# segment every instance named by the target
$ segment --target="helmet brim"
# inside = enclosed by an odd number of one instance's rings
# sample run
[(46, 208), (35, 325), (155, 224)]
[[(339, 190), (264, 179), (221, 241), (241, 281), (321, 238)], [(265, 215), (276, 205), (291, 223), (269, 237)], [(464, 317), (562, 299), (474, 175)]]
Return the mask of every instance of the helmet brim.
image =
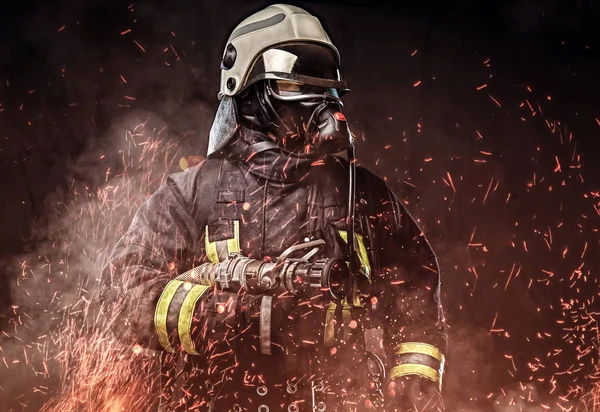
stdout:
[(251, 65), (247, 75), (241, 87), (240, 92), (258, 81), (271, 79), (293, 81), (320, 87), (336, 89), (341, 94), (349, 91), (348, 85), (341, 77), (339, 58), (336, 51), (322, 44), (307, 42), (294, 42), (292, 43), (284, 43), (270, 47), (257, 55)]

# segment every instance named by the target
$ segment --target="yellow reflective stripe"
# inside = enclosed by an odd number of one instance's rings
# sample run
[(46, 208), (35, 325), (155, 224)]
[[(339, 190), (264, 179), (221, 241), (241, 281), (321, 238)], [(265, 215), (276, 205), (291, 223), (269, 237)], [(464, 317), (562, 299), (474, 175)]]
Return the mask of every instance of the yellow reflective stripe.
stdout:
[(432, 345), (426, 343), (412, 342), (407, 342), (399, 345), (395, 353), (399, 355), (407, 353), (415, 353), (427, 355), (432, 357), (443, 363), (445, 359), (444, 354), (436, 347)]
[(184, 300), (181, 307), (178, 320), (178, 332), (182, 348), (187, 354), (199, 355), (192, 340), (191, 331), (193, 316), (197, 301), (209, 288), (208, 286), (198, 285), (194, 285), (189, 291)]
[[(324, 340), (324, 347), (332, 346), (334, 342), (335, 332), (335, 322), (331, 322), (335, 319), (336, 308), (337, 310), (337, 303), (331, 302), (327, 310), (326, 314)], [(342, 302), (342, 321), (344, 325), (344, 338), (348, 338), (346, 336), (349, 332), (349, 322), (351, 319), (351, 310), (353, 306), (348, 303), (345, 298)]]
[(231, 239), (227, 239), (227, 251), (228, 255), (231, 253), (239, 253), (240, 251), (239, 230), (239, 223), (238, 219), (233, 221), (234, 227), (234, 238)]
[(210, 263), (219, 263), (219, 259), (217, 253), (216, 242), (210, 242), (209, 239), (209, 233), (208, 226), (207, 224), (205, 231), (205, 252), (208, 259)]
[[(225, 239), (226, 242), (227, 256), (231, 253), (238, 253), (242, 250), (240, 248), (239, 225), (239, 220), (233, 220), (234, 230), (234, 237), (229, 239)], [(217, 247), (217, 242), (209, 242), (209, 235), (208, 224), (205, 230), (205, 249), (206, 255), (210, 263), (219, 263), (220, 261), (218, 254)], [(228, 257), (224, 257), (225, 260)]]
[(350, 332), (351, 309), (352, 306), (345, 300), (343, 301), (342, 316), (342, 320), (344, 327), (343, 334), (345, 342), (346, 341), (348, 340)]
[(174, 350), (170, 343), (167, 328), (167, 315), (170, 304), (179, 286), (185, 282), (178, 280), (172, 280), (165, 287), (158, 301), (155, 312), (154, 322), (160, 345), (162, 346), (165, 351), (173, 353)]
[(426, 378), (435, 382), (440, 382), (440, 372), (431, 367), (426, 365), (418, 364), (402, 364), (398, 365), (391, 369), (388, 379), (390, 381), (399, 377), (410, 375), (417, 375)]
[(332, 346), (334, 342), (335, 332), (335, 324), (334, 320), (335, 316), (335, 311), (337, 307), (336, 303), (331, 302), (327, 310), (326, 315), (325, 323), (324, 340), (324, 346), (327, 347)]
[[(361, 266), (361, 270), (366, 277), (371, 281), (371, 268), (363, 236), (360, 234), (355, 234), (356, 239), (358, 244), (358, 248), (357, 252)], [(344, 241), (344, 242), (348, 243), (348, 236), (347, 231), (342, 230), (338, 230), (340, 236)]]
[(344, 241), (345, 242), (347, 243), (347, 232), (343, 230), (338, 230), (338, 231), (340, 235)]
[(371, 269), (366, 248), (364, 242), (363, 236), (359, 234), (356, 234), (357, 239), (359, 248), (359, 258), (364, 267), (365, 274), (370, 281), (371, 272)]
[[(361, 266), (360, 270), (362, 274), (366, 276), (370, 283), (371, 282), (370, 273), (371, 273), (371, 269), (365, 245), (364, 244), (363, 236), (359, 234), (355, 234), (357, 240), (358, 246), (357, 252)], [(352, 301), (352, 305), (356, 307), (362, 307), (359, 295), (358, 281), (355, 277), (354, 281)], [(348, 236), (347, 231), (342, 230), (338, 230), (341, 238), (348, 244)], [(349, 262), (346, 262), (348, 265), (349, 267)]]

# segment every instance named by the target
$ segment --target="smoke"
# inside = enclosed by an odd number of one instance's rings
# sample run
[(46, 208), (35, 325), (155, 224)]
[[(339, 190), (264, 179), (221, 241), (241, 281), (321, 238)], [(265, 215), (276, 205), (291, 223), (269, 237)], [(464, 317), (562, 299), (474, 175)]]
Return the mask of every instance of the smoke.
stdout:
[[(464, 411), (562, 410), (564, 393), (572, 400), (587, 392), (588, 405), (594, 402), (593, 382), (597, 381), (596, 291), (598, 195), (580, 152), (589, 129), (566, 130), (561, 119), (581, 110), (544, 91), (543, 81), (562, 91), (576, 87), (559, 77), (544, 77), (545, 66), (525, 60), (498, 59), (503, 53), (477, 43), (464, 29), (429, 31), (427, 21), (356, 8), (347, 14), (314, 3), (342, 52), (344, 65), (355, 92), (348, 96), (348, 117), (361, 121), (352, 130), (366, 132), (365, 142), (359, 142), (359, 159), (383, 176), (421, 222), (440, 259), (450, 339), (445, 390), (449, 410)], [(216, 96), (219, 60), (228, 30), (258, 5), (180, 2), (157, 6), (148, 1), (130, 4), (99, 0), (73, 4), (66, 1), (24, 10), (21, 20), (3, 26), (3, 38), (19, 39), (0, 43), (3, 149), (0, 156), (4, 176), (11, 176), (1, 189), (16, 201), (3, 204), (7, 228), (3, 230), (1, 267), (9, 288), (11, 305), (0, 336), (0, 403), (14, 410), (34, 410), (61, 390), (76, 395), (62, 398), (117, 408), (127, 403), (126, 392), (112, 398), (104, 396), (132, 376), (135, 363), (121, 362), (112, 370), (119, 381), (99, 386), (112, 359), (134, 359), (151, 371), (152, 356), (106, 349), (111, 341), (89, 325), (97, 318), (93, 307), (101, 261), (127, 225), (133, 212), (183, 156), (203, 154)], [(549, 21), (561, 23), (561, 9), (552, 1), (548, 7), (521, 2), (505, 9), (522, 33), (536, 32)], [(130, 387), (146, 394), (154, 382), (139, 382)], [(516, 45), (501, 43), (495, 48), (509, 50)], [(77, 391), (71, 383), (86, 377)], [(18, 222), (32, 220), (28, 230)], [(24, 250), (17, 250), (24, 232)], [(593, 117), (582, 120), (596, 126)]]
[(47, 197), (45, 203), (46, 217), (44, 226), (34, 225), (30, 252), (6, 259), (4, 264), (9, 272), (20, 273), (10, 287), (14, 303), (10, 322), (12, 327), (4, 333), (0, 345), (6, 370), (0, 382), (5, 398), (3, 404), (12, 404), (15, 400), (26, 408), (39, 408), (47, 396), (63, 395), (46, 410), (113, 410), (114, 403), (140, 410), (148, 408), (146, 402), (156, 401), (152, 386), (156, 375), (151, 373), (156, 365), (156, 357), (137, 348), (123, 348), (115, 342), (98, 310), (98, 297), (101, 269), (111, 248), (128, 227), (134, 213), (148, 195), (155, 191), (168, 174), (179, 170), (180, 159), (191, 156), (179, 143), (175, 143), (164, 121), (151, 113), (136, 112), (117, 121), (107, 134), (102, 148), (91, 146), (70, 166), (69, 191), (58, 190)]
[[(216, 86), (206, 71), (214, 48), (202, 40), (207, 26), (201, 17), (175, 10), (166, 14), (149, 4), (133, 5), (100, 0), (67, 6), (67, 1), (19, 10), (21, 18), (2, 26), (3, 37), (14, 39), (0, 45), (0, 81), (3, 142), (0, 159), (4, 175), (14, 175), (14, 180), (2, 181), (2, 191), (19, 200), (17, 207), (3, 208), (3, 216), (13, 215), (13, 221), (3, 225), (2, 251), (12, 251), (0, 258), (3, 274), (2, 305), (11, 305), (0, 319), (3, 328), (0, 337), (0, 402), (6, 410), (39, 410), (46, 401), (53, 399), (46, 410), (99, 410), (147, 410), (143, 404), (157, 401), (152, 389), (156, 357), (136, 348), (121, 348), (104, 329), (97, 302), (100, 270), (109, 250), (128, 227), (133, 213), (145, 198), (155, 190), (168, 173), (180, 170), (180, 159), (205, 153), (207, 135), (214, 113)], [(19, 251), (19, 233), (25, 233), (27, 240)]]

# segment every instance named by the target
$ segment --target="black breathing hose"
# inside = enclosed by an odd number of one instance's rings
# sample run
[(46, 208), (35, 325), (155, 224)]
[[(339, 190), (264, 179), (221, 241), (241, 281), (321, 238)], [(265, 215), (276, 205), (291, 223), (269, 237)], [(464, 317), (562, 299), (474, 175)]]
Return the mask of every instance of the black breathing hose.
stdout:
[(353, 140), (348, 150), (349, 174), (348, 206), (347, 227), (347, 239), (349, 258), (350, 283), (347, 290), (349, 301), (352, 302), (357, 270), (354, 257), (355, 245), (355, 203), (356, 165), (355, 148)]

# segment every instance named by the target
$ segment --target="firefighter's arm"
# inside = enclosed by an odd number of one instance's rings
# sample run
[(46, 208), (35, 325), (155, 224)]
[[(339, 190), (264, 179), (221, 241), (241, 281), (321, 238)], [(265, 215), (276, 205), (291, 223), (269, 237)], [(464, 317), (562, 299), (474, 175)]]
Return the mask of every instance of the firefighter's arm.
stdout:
[[(181, 350), (191, 354), (198, 354), (200, 342), (206, 343), (213, 339), (221, 339), (238, 321), (235, 317), (238, 295), (225, 292), (215, 293), (212, 288), (181, 281), (175, 279), (178, 274), (186, 271), (199, 264), (200, 240), (202, 236), (193, 217), (192, 194), (182, 192), (179, 185), (171, 178), (149, 197), (136, 213), (130, 227), (114, 248), (103, 272), (103, 304), (111, 329), (123, 344), (137, 344), (150, 349), (171, 352)], [(189, 187), (199, 187), (193, 179), (198, 179), (197, 170), (188, 170), (189, 176), (185, 176)]]
[(445, 360), (446, 340), (446, 331), (440, 297), (440, 273), (437, 260), (432, 249), (414, 220), (389, 189), (387, 197), (382, 203), (382, 211), (379, 216), (380, 226), (383, 230), (383, 248), (381, 255), (381, 265), (383, 272), (376, 281), (380, 303), (379, 315), (384, 331), (384, 346), (387, 358), (386, 411), (442, 411), (444, 407), (441, 397), (442, 380)]

